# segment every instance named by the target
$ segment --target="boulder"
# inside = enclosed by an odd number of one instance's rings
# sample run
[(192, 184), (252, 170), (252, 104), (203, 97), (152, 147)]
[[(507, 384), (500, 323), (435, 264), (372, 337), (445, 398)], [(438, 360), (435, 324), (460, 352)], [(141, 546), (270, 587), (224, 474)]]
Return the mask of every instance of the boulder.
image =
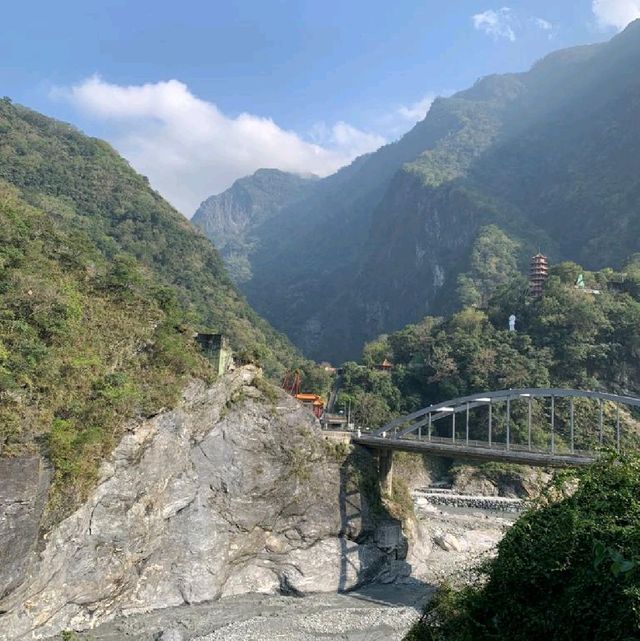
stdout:
[(184, 635), (179, 630), (175, 629), (165, 631), (161, 632), (159, 636), (157, 637), (156, 641), (184, 641)]
[(443, 550), (449, 552), (462, 552), (467, 549), (467, 545), (450, 532), (443, 533), (437, 534), (434, 537), (434, 542)]

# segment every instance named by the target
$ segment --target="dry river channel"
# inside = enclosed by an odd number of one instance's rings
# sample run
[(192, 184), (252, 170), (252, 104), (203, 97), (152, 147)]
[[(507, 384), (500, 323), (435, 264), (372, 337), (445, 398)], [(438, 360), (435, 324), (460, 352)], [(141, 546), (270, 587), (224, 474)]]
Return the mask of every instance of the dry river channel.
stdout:
[(421, 527), (427, 530), (433, 542), (430, 550), (413, 552), (414, 574), (402, 583), (372, 585), (347, 594), (325, 593), (307, 596), (302, 598), (256, 594), (228, 598), (212, 603), (178, 607), (116, 619), (78, 637), (87, 641), (313, 641), (401, 641), (417, 618), (436, 585), (444, 579), (457, 583), (464, 581), (469, 572), (483, 555), (490, 554), (506, 530), (517, 517), (519, 502), (514, 499), (489, 500), (485, 497), (463, 497), (445, 489), (426, 489), (414, 491), (415, 510)]

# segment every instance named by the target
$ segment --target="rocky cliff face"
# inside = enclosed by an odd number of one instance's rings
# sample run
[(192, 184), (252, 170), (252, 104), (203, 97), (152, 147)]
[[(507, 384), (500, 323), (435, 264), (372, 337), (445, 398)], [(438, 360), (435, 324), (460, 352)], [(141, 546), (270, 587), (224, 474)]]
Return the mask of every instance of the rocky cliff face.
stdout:
[(34, 560), (38, 543), (39, 526), (45, 506), (50, 479), (50, 473), (43, 459), (37, 456), (28, 456), (11, 459), (0, 459), (0, 599), (18, 586)]
[[(5, 510), (1, 520), (3, 532), (21, 530), (27, 543), (14, 549), (15, 565), (5, 566), (9, 551), (3, 548), (2, 583), (5, 591), (0, 601), (0, 637), (7, 640), (44, 638), (66, 629), (86, 630), (115, 616), (178, 605), (198, 603), (247, 592), (296, 593), (345, 590), (379, 576), (387, 581), (408, 573), (406, 542), (399, 523), (387, 517), (360, 492), (358, 481), (367, 470), (366, 459), (355, 474), (353, 460), (323, 440), (314, 418), (300, 404), (266, 386), (256, 369), (248, 365), (222, 378), (211, 389), (196, 381), (185, 390), (180, 407), (132, 425), (101, 470), (99, 484), (83, 506), (43, 537), (36, 559), (30, 565), (39, 515), (38, 500), (29, 509)], [(23, 467), (35, 495), (42, 496), (42, 474)], [(19, 472), (14, 466), (12, 496), (25, 496)], [(16, 501), (4, 496), (5, 505)]]
[(209, 197), (199, 206), (191, 221), (209, 237), (220, 252), (235, 283), (244, 283), (252, 278), (251, 257), (259, 244), (259, 238), (255, 232), (262, 224), (267, 224), (288, 205), (298, 201), (310, 194), (317, 183), (317, 177), (313, 175), (299, 175), (274, 169), (260, 169), (252, 175), (235, 181), (233, 185), (223, 193)]

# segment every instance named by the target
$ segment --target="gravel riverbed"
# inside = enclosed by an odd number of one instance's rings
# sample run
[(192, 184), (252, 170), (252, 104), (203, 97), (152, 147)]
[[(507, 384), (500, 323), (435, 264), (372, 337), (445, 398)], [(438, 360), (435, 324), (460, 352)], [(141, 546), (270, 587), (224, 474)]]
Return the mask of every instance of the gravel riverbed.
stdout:
[(372, 585), (357, 591), (344, 594), (329, 593), (313, 594), (302, 598), (256, 594), (227, 598), (211, 603), (183, 606), (118, 618), (78, 637), (84, 641), (382, 641), (401, 641), (419, 614), (438, 583), (445, 579), (454, 583), (464, 583), (475, 564), (486, 554), (490, 554), (506, 530), (517, 517), (517, 513), (458, 506), (453, 495), (449, 505), (433, 504), (427, 492), (418, 490), (414, 492), (415, 512), (421, 527), (428, 532), (433, 544), (420, 561), (413, 577), (400, 584)]
[(416, 619), (432, 590), (417, 580), (403, 585), (375, 585), (347, 594), (317, 594), (302, 598), (251, 594), (224, 599), (212, 603), (172, 608), (120, 618), (86, 633), (79, 634), (78, 638), (89, 641), (148, 641), (160, 639), (166, 641), (317, 641), (400, 641)]

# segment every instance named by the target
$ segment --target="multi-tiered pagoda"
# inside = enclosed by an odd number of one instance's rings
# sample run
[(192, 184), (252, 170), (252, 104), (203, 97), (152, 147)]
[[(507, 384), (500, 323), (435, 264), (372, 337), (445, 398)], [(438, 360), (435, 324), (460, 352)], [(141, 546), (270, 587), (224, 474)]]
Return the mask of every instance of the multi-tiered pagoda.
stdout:
[(531, 258), (530, 265), (530, 291), (532, 296), (537, 297), (542, 295), (545, 283), (548, 277), (549, 271), (548, 258), (539, 252)]

